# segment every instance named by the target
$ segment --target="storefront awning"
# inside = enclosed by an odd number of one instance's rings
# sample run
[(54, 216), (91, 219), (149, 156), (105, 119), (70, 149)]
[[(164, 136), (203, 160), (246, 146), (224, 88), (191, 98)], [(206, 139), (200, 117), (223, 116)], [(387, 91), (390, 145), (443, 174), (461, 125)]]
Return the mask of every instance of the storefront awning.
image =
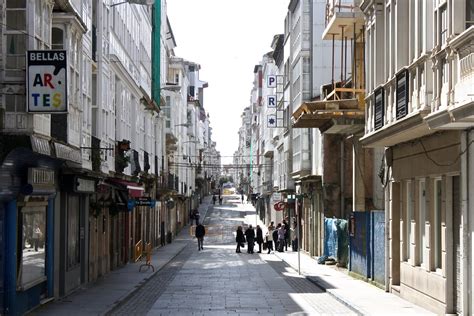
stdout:
[(120, 179), (109, 179), (111, 180), (107, 180), (113, 184), (119, 185), (127, 189), (129, 196), (134, 198), (138, 197), (142, 197), (144, 192), (144, 188), (141, 184), (134, 182), (129, 181)]

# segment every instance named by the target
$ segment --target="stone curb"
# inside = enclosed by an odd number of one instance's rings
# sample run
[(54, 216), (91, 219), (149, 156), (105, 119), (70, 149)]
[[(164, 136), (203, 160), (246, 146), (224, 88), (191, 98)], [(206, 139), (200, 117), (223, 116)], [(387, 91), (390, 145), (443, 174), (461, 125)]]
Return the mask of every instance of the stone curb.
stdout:
[[(306, 274), (302, 273), (301, 274), (302, 276), (313, 284), (315, 285), (322, 290), (330, 295), (338, 301), (347, 307), (358, 315), (368, 315), (368, 313), (366, 312), (361, 308), (354, 305), (353, 302), (338, 294), (333, 290), (332, 289), (328, 289), (328, 287), (314, 279), (310, 276)], [(297, 272), (297, 268), (296, 268), (275, 252), (274, 255), (280, 259), (288, 264), (291, 268)]]

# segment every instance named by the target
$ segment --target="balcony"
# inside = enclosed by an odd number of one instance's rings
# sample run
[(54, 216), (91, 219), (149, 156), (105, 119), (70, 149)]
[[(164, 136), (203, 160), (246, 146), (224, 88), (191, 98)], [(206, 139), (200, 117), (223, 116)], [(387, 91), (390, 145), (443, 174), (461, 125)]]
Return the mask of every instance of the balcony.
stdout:
[(361, 0), (327, 0), (326, 7), (326, 26), (322, 38), (325, 40), (342, 40), (346, 37), (349, 39), (359, 33), (363, 29), (364, 23), (364, 16), (359, 7)]
[(179, 178), (171, 173), (167, 173), (158, 177), (157, 187), (157, 191), (162, 194), (169, 193), (175, 193), (177, 192), (179, 188), (178, 183), (179, 185)]
[(409, 84), (412, 82), (417, 82), (416, 71), (416, 67), (423, 67), (425, 61), (421, 60), (405, 68), (400, 69), (396, 75), (383, 85), (374, 90), (366, 99), (367, 105), (367, 116), (365, 129), (365, 135), (361, 140), (362, 145), (366, 147), (389, 147), (404, 142), (428, 135), (434, 132), (429, 127), (424, 118), (430, 113), (430, 108), (426, 105), (430, 103), (427, 91), (431, 91), (431, 87), (423, 85), (410, 90)]
[(442, 90), (443, 99), (440, 103), (440, 106), (432, 108), (432, 113), (426, 117), (426, 121), (431, 129), (466, 129), (474, 126), (474, 92), (473, 88), (474, 84), (474, 26), (471, 26), (448, 43), (451, 49), (457, 54), (453, 64), (456, 65), (458, 74), (457, 81), (451, 89), (449, 88)]
[[(364, 17), (358, 6), (360, 1), (327, 0), (326, 7), (326, 26), (322, 36), (323, 40), (333, 40), (332, 63), (332, 78), (330, 83), (322, 86), (320, 99), (302, 103), (292, 115), (293, 128), (319, 128), (322, 133), (335, 134), (351, 134), (363, 129), (365, 120), (364, 51)], [(340, 50), (341, 60), (335, 60), (336, 49), (334, 41), (341, 41)], [(347, 58), (348, 50), (351, 54), (352, 64), (347, 65)], [(336, 69), (340, 71), (340, 78), (336, 80)], [(349, 44), (353, 49), (347, 49)]]

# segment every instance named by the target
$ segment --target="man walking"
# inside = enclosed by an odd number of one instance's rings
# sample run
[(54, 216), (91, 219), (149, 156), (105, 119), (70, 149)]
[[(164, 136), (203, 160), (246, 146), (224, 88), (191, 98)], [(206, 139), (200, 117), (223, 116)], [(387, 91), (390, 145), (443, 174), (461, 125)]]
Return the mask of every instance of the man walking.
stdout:
[(197, 238), (198, 242), (198, 251), (203, 250), (203, 239), (205, 235), (205, 228), (201, 223), (197, 225), (195, 231), (195, 237)]
[(255, 232), (251, 224), (249, 226), (245, 232), (246, 239), (248, 244), (247, 253), (252, 254), (254, 253), (255, 233)]

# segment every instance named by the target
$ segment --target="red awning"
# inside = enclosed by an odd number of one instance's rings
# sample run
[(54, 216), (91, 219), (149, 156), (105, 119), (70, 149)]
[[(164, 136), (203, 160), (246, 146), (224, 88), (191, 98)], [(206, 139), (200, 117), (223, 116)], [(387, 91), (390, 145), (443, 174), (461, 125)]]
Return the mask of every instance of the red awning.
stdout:
[(134, 182), (124, 180), (120, 179), (109, 179), (110, 182), (121, 185), (122, 186), (128, 190), (129, 197), (137, 198), (138, 197), (142, 197), (144, 192), (144, 188), (141, 184)]

